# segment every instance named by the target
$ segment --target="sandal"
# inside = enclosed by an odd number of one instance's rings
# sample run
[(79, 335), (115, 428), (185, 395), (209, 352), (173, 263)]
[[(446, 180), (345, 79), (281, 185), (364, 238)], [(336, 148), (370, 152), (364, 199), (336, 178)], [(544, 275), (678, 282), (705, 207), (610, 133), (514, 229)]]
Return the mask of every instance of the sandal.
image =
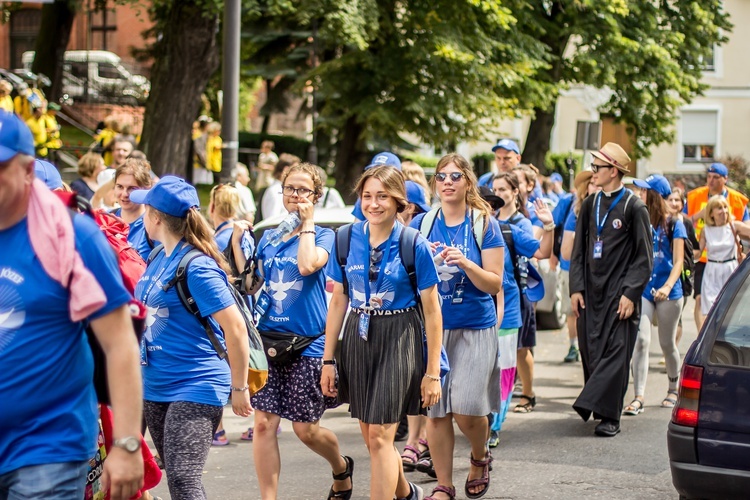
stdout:
[(449, 487), (438, 485), (433, 490), (429, 497), (424, 498), (424, 500), (440, 500), (433, 496), (437, 493), (444, 493), (449, 496), (449, 500), (455, 500), (456, 496), (456, 492), (455, 487)]
[[(471, 455), (470, 460), (471, 465), (475, 467), (483, 467), (482, 477), (471, 480), (467, 479), (465, 486), (465, 493), (468, 498), (473, 499), (477, 499), (483, 497), (488, 491), (490, 484), (490, 475), (489, 473), (491, 464), (493, 460), (492, 455), (488, 452), (484, 460), (475, 460)], [(484, 489), (477, 493), (470, 493), (470, 488), (480, 487), (478, 486), (484, 486)]]
[(623, 411), (623, 415), (635, 416), (645, 411), (644, 408), (643, 400), (636, 397), (631, 402)]
[(517, 404), (513, 411), (516, 413), (531, 413), (536, 405), (536, 397), (534, 396), (521, 395), (520, 398), (528, 401), (523, 404)]
[(216, 432), (213, 436), (212, 442), (212, 446), (226, 446), (230, 444), (226, 436), (225, 430), (221, 429), (223, 430)]
[[(662, 408), (666, 408), (671, 409), (676, 405), (678, 393), (676, 390), (670, 390), (667, 397), (662, 401), (661, 406)], [(669, 397), (673, 395), (675, 397)]]
[[(336, 474), (332, 474), (333, 479), (336, 481), (343, 481), (347, 479), (351, 479), (352, 477), (354, 466), (354, 462), (352, 458), (347, 456), (342, 456), (347, 464), (346, 469), (343, 473)], [(353, 489), (353, 479), (352, 481), (352, 488), (342, 491), (335, 491), (332, 486), (328, 495), (328, 499), (336, 499), (351, 500)]]
[(402, 454), (401, 455), (403, 470), (406, 472), (415, 471), (416, 465), (420, 458), (420, 453), (418, 449), (410, 445), (406, 445)]
[[(253, 427), (249, 427), (247, 431), (242, 433), (240, 439), (244, 441), (253, 441), (253, 435), (254, 431)], [(276, 434), (277, 436), (281, 434), (281, 429), (280, 424), (277, 429)]]

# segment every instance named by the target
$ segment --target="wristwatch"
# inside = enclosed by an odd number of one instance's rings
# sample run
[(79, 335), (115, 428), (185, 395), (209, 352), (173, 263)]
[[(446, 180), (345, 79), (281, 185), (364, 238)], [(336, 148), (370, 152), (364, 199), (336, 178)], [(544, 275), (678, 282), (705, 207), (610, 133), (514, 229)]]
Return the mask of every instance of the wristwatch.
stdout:
[(140, 450), (141, 446), (141, 439), (135, 437), (130, 436), (119, 439), (113, 441), (113, 446), (121, 448), (130, 453), (134, 453)]

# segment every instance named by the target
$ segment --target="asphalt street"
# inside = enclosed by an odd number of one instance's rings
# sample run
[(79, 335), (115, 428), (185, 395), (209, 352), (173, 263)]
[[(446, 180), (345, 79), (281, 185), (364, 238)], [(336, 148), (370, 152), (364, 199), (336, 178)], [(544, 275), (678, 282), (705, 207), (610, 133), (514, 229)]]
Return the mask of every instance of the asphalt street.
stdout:
[[(564, 364), (562, 360), (568, 349), (566, 330), (539, 332), (535, 354), (536, 368), (535, 388), (538, 404), (530, 414), (509, 414), (502, 431), (500, 445), (493, 450), (494, 467), (487, 499), (655, 499), (678, 498), (671, 482), (666, 444), (666, 427), (672, 412), (659, 406), (667, 391), (667, 381), (655, 327), (650, 350), (650, 368), (645, 401), (645, 411), (637, 417), (622, 417), (622, 432), (614, 438), (595, 437), (593, 433), (595, 422), (584, 423), (571, 407), (584, 381), (580, 363)], [(252, 443), (240, 441), (240, 435), (253, 420), (238, 418), (228, 406), (224, 413), (224, 422), (231, 444), (224, 447), (213, 447), (204, 470), (204, 485), (209, 498), (234, 500), (259, 498), (252, 454)], [(288, 421), (282, 421), (282, 432), (279, 438), (282, 460), (279, 499), (320, 499), (325, 497), (331, 484), (330, 472), (325, 461), (304, 446), (295, 436)], [(354, 499), (366, 499), (369, 491), (369, 460), (356, 421), (349, 417), (345, 406), (326, 412), (322, 424), (333, 430), (340, 440), (342, 452), (355, 459)], [(470, 447), (458, 430), (454, 458), (454, 481), (460, 498), (464, 498), (463, 485), (468, 471)], [(679, 348), (682, 355), (697, 336), (692, 316), (693, 301), (685, 309), (685, 331)], [(436, 482), (420, 472), (410, 472), (407, 477), (424, 488), (427, 495)], [(165, 477), (152, 493), (165, 499), (170, 498)], [(632, 383), (625, 402), (632, 399)]]

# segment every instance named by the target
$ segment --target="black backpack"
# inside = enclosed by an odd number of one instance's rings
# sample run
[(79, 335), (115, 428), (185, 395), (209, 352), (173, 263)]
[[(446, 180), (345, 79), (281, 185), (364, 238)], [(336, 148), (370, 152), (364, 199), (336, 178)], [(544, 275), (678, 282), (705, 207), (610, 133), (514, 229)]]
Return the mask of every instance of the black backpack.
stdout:
[(249, 230), (245, 232), (250, 234), (253, 239), (254, 245), (255, 253), (247, 259), (243, 270), (239, 270), (236, 265), (233, 247), (231, 239), (229, 243), (222, 253), (227, 261), (234, 277), (233, 284), (234, 288), (243, 296), (248, 297), (247, 276), (251, 275), (254, 285), (258, 278), (255, 274), (257, 263), (256, 257), (257, 251), (257, 241), (254, 232)]
[[(685, 238), (684, 248), (683, 267), (680, 279), (682, 284), (683, 296), (686, 297), (692, 295), (694, 288), (694, 273), (695, 269), (694, 254), (694, 248), (692, 243), (689, 238)], [(677, 219), (676, 218), (672, 218), (669, 223), (668, 230), (668, 238), (670, 243), (673, 247), (674, 232)]]
[(500, 223), (501, 232), (507, 249), (514, 265), (513, 271), (515, 280), (520, 292), (523, 293), (527, 285), (526, 280), (528, 273), (528, 258), (516, 254), (515, 249), (511, 225), (515, 225), (524, 217), (517, 212), (509, 221), (509, 223)]

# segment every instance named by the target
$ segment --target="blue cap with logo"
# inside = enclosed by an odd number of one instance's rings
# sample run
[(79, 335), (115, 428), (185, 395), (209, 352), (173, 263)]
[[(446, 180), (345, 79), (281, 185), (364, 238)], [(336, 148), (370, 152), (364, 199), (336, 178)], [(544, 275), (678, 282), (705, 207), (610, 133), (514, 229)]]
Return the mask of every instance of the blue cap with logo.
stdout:
[(672, 192), (672, 190), (668, 180), (662, 175), (655, 174), (649, 176), (644, 180), (636, 179), (632, 180), (634, 185), (640, 188), (653, 190), (659, 194), (663, 198), (667, 198)]
[(722, 163), (716, 162), (717, 163), (712, 163), (709, 167), (707, 171), (709, 173), (714, 173), (722, 176), (723, 177), (728, 178), (728, 170), (727, 166)]
[(563, 182), (563, 179), (561, 174), (557, 172), (555, 172), (550, 175), (550, 180), (553, 182)]
[(47, 161), (36, 159), (34, 164), (35, 176), (38, 179), (42, 180), (50, 190), (55, 190), (63, 187), (63, 182), (60, 174), (57, 168)]
[(407, 180), (405, 181), (406, 189), (407, 201), (419, 207), (422, 211), (427, 212), (431, 209), (430, 205), (427, 203), (424, 188), (414, 181)]
[(35, 150), (33, 137), (27, 125), (14, 113), (4, 111), (0, 111), (0, 162), (6, 162), (18, 154), (24, 154), (30, 156), (35, 156)]
[(133, 203), (144, 204), (148, 205), (162, 212), (175, 217), (184, 218), (192, 207), (200, 207), (200, 202), (196, 191), (194, 187), (183, 179), (172, 175), (168, 175), (161, 178), (158, 183), (148, 190), (138, 190), (134, 191), (130, 194), (129, 198)]
[(374, 156), (371, 161), (369, 165), (365, 167), (365, 170), (378, 166), (391, 166), (397, 169), (397, 170), (401, 170), (401, 162), (398, 157), (394, 154), (390, 152), (381, 152)]
[(515, 153), (520, 155), (520, 150), (518, 144), (514, 141), (510, 139), (502, 139), (497, 142), (497, 144), (492, 148), (492, 152), (494, 152), (498, 149), (504, 149)]

